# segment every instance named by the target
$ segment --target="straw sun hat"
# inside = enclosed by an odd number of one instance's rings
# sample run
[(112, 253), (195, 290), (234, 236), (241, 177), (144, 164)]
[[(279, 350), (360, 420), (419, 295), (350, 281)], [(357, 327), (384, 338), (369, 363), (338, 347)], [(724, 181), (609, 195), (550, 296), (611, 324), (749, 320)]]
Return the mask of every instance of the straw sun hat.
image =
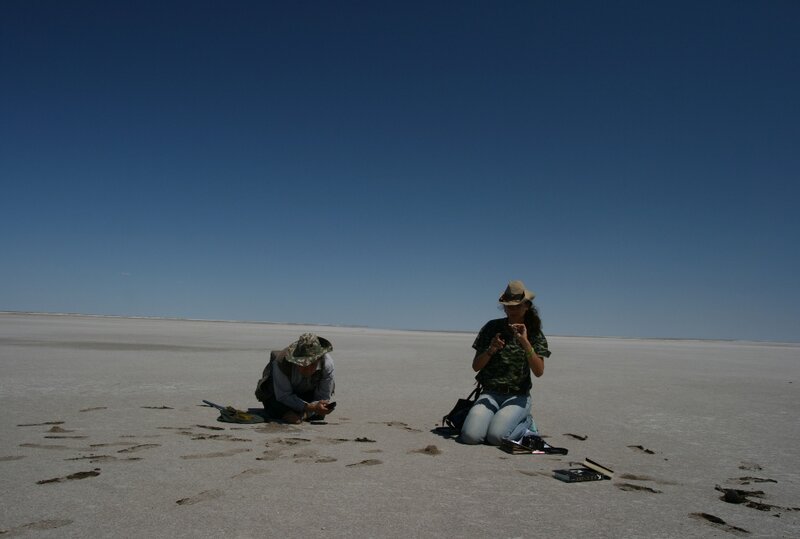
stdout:
[(499, 298), (499, 302), (504, 305), (508, 305), (512, 306), (517, 305), (525, 301), (532, 302), (535, 297), (535, 293), (527, 289), (522, 281), (516, 280), (512, 280), (508, 285), (503, 293)]

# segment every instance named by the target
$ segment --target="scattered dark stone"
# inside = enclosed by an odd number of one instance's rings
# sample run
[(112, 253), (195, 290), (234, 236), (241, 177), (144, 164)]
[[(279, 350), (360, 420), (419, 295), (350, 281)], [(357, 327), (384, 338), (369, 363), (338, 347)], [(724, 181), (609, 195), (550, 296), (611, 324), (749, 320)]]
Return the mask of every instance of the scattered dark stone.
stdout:
[(652, 450), (646, 448), (641, 445), (629, 445), (626, 447), (648, 454), (654, 454), (656, 453)]
[(740, 478), (731, 479), (730, 481), (738, 483), (742, 485), (747, 485), (751, 483), (777, 483), (777, 481), (773, 479), (767, 478), (762, 478), (749, 476), (739, 477)]
[(250, 439), (240, 438), (227, 434), (196, 434), (188, 433), (192, 436), (191, 440), (217, 440), (239, 442), (248, 442), (253, 441)]
[(568, 436), (581, 441), (586, 441), (584, 440), (588, 439), (588, 435), (579, 435), (571, 433), (565, 433), (562, 435), (567, 436)]
[(435, 456), (440, 454), (443, 452), (435, 445), (428, 445), (427, 447), (411, 451), (414, 453), (418, 453)]
[(677, 485), (678, 483), (671, 481), (658, 479), (647, 475), (638, 475), (632, 474), (624, 473), (617, 476), (620, 479), (639, 481), (649, 481), (664, 485)]
[(709, 514), (705, 513), (695, 513), (695, 515), (697, 515), (707, 520), (716, 524), (726, 524), (726, 522), (721, 518), (714, 515)]
[(64, 477), (55, 478), (37, 481), (37, 484), (44, 484), (62, 482), (68, 480), (75, 480), (84, 479), (90, 477), (94, 477), (100, 475), (100, 468), (96, 468), (91, 471), (77, 472)]
[(734, 489), (725, 489), (722, 498), (722, 500), (728, 503), (739, 504), (744, 503), (748, 501), (746, 497), (745, 497)]
[(724, 520), (714, 515), (702, 512), (697, 513), (691, 513), (690, 517), (701, 519), (706, 521), (717, 527), (729, 532), (739, 535), (749, 534), (752, 533), (745, 529), (727, 524)]
[(6, 530), (0, 530), (0, 536), (10, 533), (9, 537), (16, 537), (17, 535), (29, 530), (47, 530), (62, 527), (73, 523), (73, 520), (63, 519), (52, 519), (48, 520), (44, 520), (27, 524)]
[(642, 491), (652, 493), (662, 493), (662, 491), (648, 487), (629, 483), (615, 483), (615, 486), (621, 490), (626, 491)]
[(218, 431), (222, 430), (226, 430), (222, 427), (215, 426), (203, 425), (197, 424), (196, 427), (205, 429)]
[(183, 498), (176, 501), (176, 504), (181, 505), (190, 505), (204, 501), (211, 500), (219, 497), (223, 495), (222, 491), (218, 489), (213, 489), (211, 490), (202, 492), (195, 496), (187, 498)]
[(754, 462), (748, 462), (744, 461), (740, 463), (739, 469), (744, 470), (754, 471), (758, 471), (762, 470), (762, 466)]
[(119, 450), (118, 453), (130, 453), (148, 449), (158, 447), (161, 445), (159, 444), (141, 444)]
[(347, 467), (364, 466), (368, 466), (382, 464), (382, 461), (375, 459), (368, 459), (355, 463), (346, 465)]
[(303, 443), (311, 442), (311, 440), (309, 439), (297, 437), (289, 437), (275, 440), (276, 443), (288, 445), (295, 445)]
[(35, 444), (33, 443), (23, 443), (18, 445), (20, 447), (35, 448), (42, 449), (55, 450), (70, 449), (70, 447), (62, 445)]
[(761, 491), (750, 491), (735, 489), (724, 488), (717, 486), (714, 488), (724, 494), (720, 499), (728, 503), (739, 504), (743, 504), (747, 507), (761, 511), (782, 510), (791, 511), (799, 509), (797, 508), (781, 507), (756, 501), (750, 499), (750, 497), (763, 498), (765, 492)]
[(396, 421), (392, 420), (387, 422), (369, 422), (372, 424), (383, 424), (390, 427), (397, 427), (412, 432), (421, 432), (421, 430), (412, 427), (405, 423), (400, 421)]
[(35, 482), (38, 484), (45, 484), (64, 481), (63, 480), (63, 478), (51, 478), (53, 479), (42, 480)]
[(747, 507), (762, 511), (770, 511), (774, 509), (781, 509), (776, 506), (748, 500), (746, 504)]
[(90, 477), (94, 477), (100, 475), (99, 469), (94, 469), (96, 470), (81, 472), (77, 472), (66, 476), (66, 479), (71, 480), (82, 479)]
[(749, 497), (763, 498), (765, 492), (761, 491), (750, 491), (737, 489), (725, 488), (718, 486), (715, 486), (715, 490), (723, 493), (723, 497), (719, 498), (728, 503), (739, 504), (750, 502)]

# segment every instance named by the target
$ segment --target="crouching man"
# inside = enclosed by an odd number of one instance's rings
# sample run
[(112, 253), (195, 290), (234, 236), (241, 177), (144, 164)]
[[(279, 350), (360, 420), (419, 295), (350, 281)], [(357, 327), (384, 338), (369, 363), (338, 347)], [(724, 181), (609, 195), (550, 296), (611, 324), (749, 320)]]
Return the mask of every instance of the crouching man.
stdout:
[(320, 419), (333, 411), (333, 404), (330, 400), (335, 390), (333, 358), (329, 355), (333, 347), (328, 340), (306, 332), (297, 340), (284, 349), (271, 352), (269, 362), (264, 370), (255, 392), (257, 399), (263, 403), (266, 415), (272, 419), (277, 419), (296, 424), (305, 420)]

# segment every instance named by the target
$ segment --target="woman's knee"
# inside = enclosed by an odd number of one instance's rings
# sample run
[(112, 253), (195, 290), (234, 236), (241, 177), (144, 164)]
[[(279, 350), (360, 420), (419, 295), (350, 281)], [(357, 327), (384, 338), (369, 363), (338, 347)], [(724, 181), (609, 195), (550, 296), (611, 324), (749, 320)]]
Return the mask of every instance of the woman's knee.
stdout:
[(501, 429), (492, 429), (490, 428), (486, 435), (486, 443), (490, 445), (497, 446), (501, 445), (503, 440), (510, 437), (516, 429), (516, 427), (510, 429), (505, 427)]
[(496, 414), (493, 420), (488, 427), (486, 435), (486, 442), (491, 445), (500, 445), (503, 440), (519, 429), (521, 431), (529, 425), (529, 416), (527, 413), (521, 417), (519, 413), (511, 413), (507, 414)]
[(470, 411), (463, 425), (459, 439), (463, 443), (473, 445), (483, 443), (486, 437), (486, 434), (493, 416), (493, 412), (484, 406), (480, 405), (475, 405)]
[(507, 438), (515, 428), (515, 426), (510, 426), (504, 422), (494, 422), (489, 428), (486, 435), (486, 443), (494, 446), (498, 446), (502, 443), (503, 439)]
[(472, 445), (482, 444), (484, 442), (484, 438), (477, 434), (466, 430), (462, 430), (458, 438), (458, 441), (463, 444)]
[(504, 436), (490, 430), (487, 434), (485, 440), (487, 444), (494, 446), (499, 446), (501, 443)]
[(488, 425), (489, 421), (478, 417), (473, 417), (471, 422), (469, 417), (465, 422), (460, 433), (459, 440), (462, 443), (470, 445), (474, 445), (483, 443), (486, 437)]

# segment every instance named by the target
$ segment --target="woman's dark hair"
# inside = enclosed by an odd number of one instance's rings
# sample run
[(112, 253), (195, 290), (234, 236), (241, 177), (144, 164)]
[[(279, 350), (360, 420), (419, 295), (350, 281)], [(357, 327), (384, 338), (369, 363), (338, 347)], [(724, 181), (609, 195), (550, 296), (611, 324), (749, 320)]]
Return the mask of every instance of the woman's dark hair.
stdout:
[(524, 320), (528, 335), (532, 339), (542, 331), (542, 323), (537, 309), (531, 302), (529, 308), (525, 313)]

